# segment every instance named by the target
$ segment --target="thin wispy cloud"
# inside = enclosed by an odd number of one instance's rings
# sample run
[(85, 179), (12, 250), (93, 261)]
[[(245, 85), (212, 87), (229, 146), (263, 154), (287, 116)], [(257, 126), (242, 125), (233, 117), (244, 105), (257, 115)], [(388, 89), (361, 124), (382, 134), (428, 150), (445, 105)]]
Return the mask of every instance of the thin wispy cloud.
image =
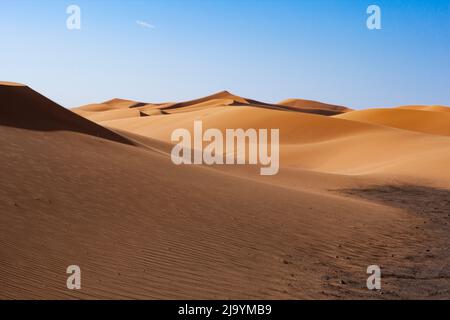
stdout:
[(136, 21), (137, 25), (138, 25), (144, 28), (153, 29), (155, 28), (155, 26), (145, 21), (139, 20)]

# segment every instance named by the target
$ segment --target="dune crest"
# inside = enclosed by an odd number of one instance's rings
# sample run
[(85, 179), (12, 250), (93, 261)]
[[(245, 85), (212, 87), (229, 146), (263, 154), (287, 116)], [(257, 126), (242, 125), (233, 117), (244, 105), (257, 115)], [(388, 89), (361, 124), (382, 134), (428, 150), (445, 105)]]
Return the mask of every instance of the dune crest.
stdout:
[(164, 108), (165, 109), (173, 109), (186, 107), (195, 105), (203, 103), (210, 101), (219, 101), (223, 100), (232, 101), (235, 103), (247, 104), (250, 102), (244, 98), (235, 95), (227, 91), (222, 91), (202, 98), (191, 100), (185, 102), (175, 103), (171, 105)]
[(0, 86), (12, 86), (25, 87), (26, 85), (20, 83), (10, 82), (4, 82), (0, 81)]

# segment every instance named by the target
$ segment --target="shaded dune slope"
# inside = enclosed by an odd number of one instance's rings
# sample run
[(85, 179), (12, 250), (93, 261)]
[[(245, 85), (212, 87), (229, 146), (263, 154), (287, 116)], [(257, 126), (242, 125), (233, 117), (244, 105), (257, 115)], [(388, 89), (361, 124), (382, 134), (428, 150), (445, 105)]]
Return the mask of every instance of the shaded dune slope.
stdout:
[(49, 131), (62, 130), (73, 131), (100, 137), (122, 143), (131, 143), (129, 140), (64, 108), (26, 86), (20, 85), (12, 85), (5, 83), (0, 83), (0, 99), (1, 103), (0, 110), (0, 125), (35, 130)]

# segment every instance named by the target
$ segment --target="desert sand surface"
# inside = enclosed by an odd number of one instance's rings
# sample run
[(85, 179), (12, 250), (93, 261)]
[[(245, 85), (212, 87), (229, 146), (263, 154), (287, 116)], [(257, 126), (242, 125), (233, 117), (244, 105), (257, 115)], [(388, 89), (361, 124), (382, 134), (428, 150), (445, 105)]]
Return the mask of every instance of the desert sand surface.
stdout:
[[(450, 137), (445, 132), (445, 117), (424, 116), (425, 122), (409, 123), (394, 119), (381, 122), (380, 117), (359, 116), (357, 111), (325, 104), (291, 103), (270, 104), (237, 96), (225, 91), (211, 96), (185, 102), (149, 103), (118, 99), (67, 110), (25, 86), (0, 83), (0, 284), (0, 299), (342, 299), (366, 298), (373, 299), (450, 298), (450, 169)], [(193, 120), (202, 120), (205, 128), (280, 128), (280, 172), (277, 176), (264, 177), (252, 166), (176, 166), (170, 160), (170, 134), (176, 127), (192, 130)], [(66, 267), (75, 264), (82, 269), (82, 289), (73, 291), (66, 289)], [(382, 291), (369, 291), (366, 287), (368, 265), (379, 265), (382, 269)], [(438, 129), (429, 125), (436, 118)], [(430, 114), (438, 111), (412, 110)]]

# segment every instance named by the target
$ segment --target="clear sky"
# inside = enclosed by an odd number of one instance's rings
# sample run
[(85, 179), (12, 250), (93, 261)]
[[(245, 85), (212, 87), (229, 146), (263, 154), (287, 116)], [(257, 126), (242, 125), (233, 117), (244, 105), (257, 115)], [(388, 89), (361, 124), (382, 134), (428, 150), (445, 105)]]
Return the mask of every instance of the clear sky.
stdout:
[[(450, 105), (450, 0), (209, 0), (125, 0), (39, 0), (0, 0), (0, 81), (11, 81), (24, 83), (66, 107), (101, 101), (116, 97), (152, 102), (187, 100), (223, 90), (228, 90), (238, 95), (274, 103), (287, 98), (304, 98), (344, 105), (355, 108), (382, 107), (409, 104), (439, 104)], [(366, 27), (367, 7), (376, 3), (381, 9), (382, 30), (370, 30)], [(81, 30), (68, 30), (66, 8), (73, 3), (81, 8)]]

